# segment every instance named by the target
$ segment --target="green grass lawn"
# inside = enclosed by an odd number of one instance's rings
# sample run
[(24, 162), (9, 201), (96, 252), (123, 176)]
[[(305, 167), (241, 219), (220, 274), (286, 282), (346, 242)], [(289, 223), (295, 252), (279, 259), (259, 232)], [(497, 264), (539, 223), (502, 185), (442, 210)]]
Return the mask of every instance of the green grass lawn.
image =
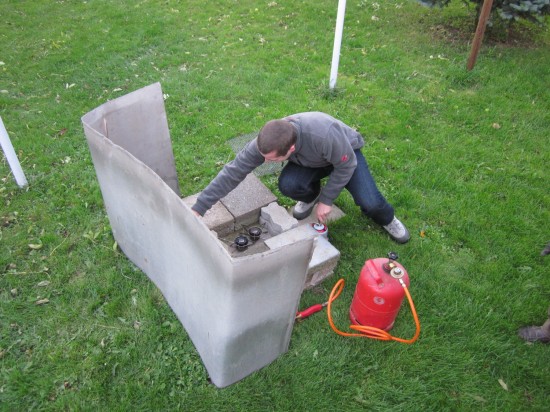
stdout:
[[(516, 336), (519, 326), (543, 323), (550, 300), (550, 259), (539, 256), (550, 237), (550, 184), (548, 179), (550, 118), (550, 35), (547, 28), (525, 27), (508, 39), (488, 33), (473, 71), (465, 71), (475, 24), (475, 12), (459, 2), (448, 9), (426, 9), (411, 1), (348, 2), (337, 91), (328, 90), (337, 2), (152, 0), (134, 1), (6, 1), (0, 2), (0, 113), (30, 184), (19, 190), (5, 158), (0, 161), (0, 410), (269, 410), (324, 411), (335, 410), (428, 411), (451, 410), (548, 410), (550, 395), (550, 346), (526, 343)], [(331, 331), (325, 315), (320, 313), (294, 326), (289, 352), (261, 370), (222, 391), (211, 385), (196, 350), (157, 288), (116, 248), (79, 118), (104, 102), (158, 81), (162, 86), (183, 196), (200, 192), (234, 154), (226, 141), (257, 130), (268, 120), (303, 111), (326, 111), (358, 129), (366, 137), (365, 154), (377, 182), (411, 232), (411, 242), (399, 246), (355, 208), (347, 192), (335, 202), (347, 216), (330, 226), (331, 241), (342, 253), (335, 275), (315, 290), (303, 293), (301, 307), (325, 301), (336, 279), (346, 278), (346, 287), (332, 309), (339, 329), (347, 329), (349, 307), (363, 262), (396, 250), (411, 279), (410, 289), (423, 326), (419, 340), (412, 345), (340, 337)], [(405, 305), (392, 332), (401, 338), (414, 335), (414, 321)], [(276, 175), (262, 178), (285, 206), (293, 204), (276, 190)]]

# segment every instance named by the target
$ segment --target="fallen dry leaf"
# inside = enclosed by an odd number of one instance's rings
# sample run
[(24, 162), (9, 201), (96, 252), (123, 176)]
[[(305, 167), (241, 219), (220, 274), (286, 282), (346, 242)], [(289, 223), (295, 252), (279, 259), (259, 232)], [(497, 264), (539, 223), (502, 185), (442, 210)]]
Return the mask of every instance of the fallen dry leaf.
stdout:
[(508, 387), (506, 383), (501, 379), (498, 379), (498, 381), (501, 386), (504, 390), (508, 391)]
[(41, 305), (49, 303), (49, 299), (45, 298), (46, 299), (41, 299), (35, 302), (36, 305)]

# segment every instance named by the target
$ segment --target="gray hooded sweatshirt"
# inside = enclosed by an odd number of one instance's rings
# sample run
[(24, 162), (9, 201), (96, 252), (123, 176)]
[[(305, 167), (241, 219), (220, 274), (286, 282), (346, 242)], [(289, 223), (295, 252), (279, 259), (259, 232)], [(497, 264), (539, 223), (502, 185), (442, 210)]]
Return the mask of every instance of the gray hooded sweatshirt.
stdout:
[[(321, 191), (319, 201), (327, 205), (331, 205), (351, 178), (355, 170), (357, 162), (354, 150), (361, 148), (364, 144), (363, 138), (359, 133), (342, 122), (325, 113), (317, 112), (306, 112), (289, 116), (284, 119), (291, 123), (296, 128), (297, 134), (295, 149), (288, 160), (303, 167), (317, 168), (333, 166), (333, 170)], [(256, 137), (246, 145), (237, 155), (234, 160), (225, 165), (214, 180), (202, 191), (192, 209), (202, 215), (218, 201), (235, 188), (251, 172), (257, 167), (264, 163), (265, 159), (259, 151)]]

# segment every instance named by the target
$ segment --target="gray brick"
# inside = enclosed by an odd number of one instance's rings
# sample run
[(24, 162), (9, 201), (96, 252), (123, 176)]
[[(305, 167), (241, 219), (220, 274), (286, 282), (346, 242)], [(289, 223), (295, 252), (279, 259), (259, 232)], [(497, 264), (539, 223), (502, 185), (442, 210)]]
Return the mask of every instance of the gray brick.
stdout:
[(321, 236), (318, 236), (314, 248), (313, 255), (308, 267), (308, 271), (305, 284), (303, 289), (309, 289), (319, 284), (328, 277), (332, 275), (340, 256), (340, 252), (325, 238)]
[(255, 175), (249, 174), (236, 188), (225, 197), (220, 200), (221, 202), (234, 217), (236, 225), (246, 225), (258, 222), (261, 208), (277, 200), (275, 196)]
[[(221, 202), (217, 202), (212, 208), (205, 213), (203, 219), (208, 228), (216, 232), (218, 236), (222, 237), (234, 231), (235, 231), (235, 222), (233, 216)], [(194, 205), (199, 194), (194, 194), (181, 200), (190, 207)]]
[(272, 249), (296, 242), (303, 239), (311, 237), (317, 237), (314, 247), (312, 259), (309, 263), (306, 281), (304, 285), (304, 289), (309, 289), (319, 284), (333, 273), (340, 256), (340, 252), (323, 236), (319, 236), (315, 230), (311, 227), (309, 223), (304, 223), (295, 228), (273, 237), (265, 241), (266, 245)]
[(266, 227), (271, 236), (275, 236), (298, 226), (298, 221), (290, 215), (288, 214), (286, 209), (274, 202), (261, 209), (260, 218), (260, 223)]

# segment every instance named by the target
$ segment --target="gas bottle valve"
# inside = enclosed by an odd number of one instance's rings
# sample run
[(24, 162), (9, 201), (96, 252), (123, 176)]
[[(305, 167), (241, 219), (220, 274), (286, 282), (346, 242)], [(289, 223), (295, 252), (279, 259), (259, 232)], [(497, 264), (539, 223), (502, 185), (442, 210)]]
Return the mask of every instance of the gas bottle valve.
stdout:
[(389, 252), (387, 256), (388, 256), (388, 260), (387, 262), (383, 264), (383, 269), (384, 269), (386, 273), (392, 274), (393, 277), (395, 277), (392, 273), (393, 269), (397, 267), (398, 266), (394, 263), (398, 258), (398, 256), (396, 252)]
[(397, 267), (393, 267), (390, 271), (390, 275), (394, 278), (396, 279), (400, 279), (404, 276), (404, 272), (401, 268)]

